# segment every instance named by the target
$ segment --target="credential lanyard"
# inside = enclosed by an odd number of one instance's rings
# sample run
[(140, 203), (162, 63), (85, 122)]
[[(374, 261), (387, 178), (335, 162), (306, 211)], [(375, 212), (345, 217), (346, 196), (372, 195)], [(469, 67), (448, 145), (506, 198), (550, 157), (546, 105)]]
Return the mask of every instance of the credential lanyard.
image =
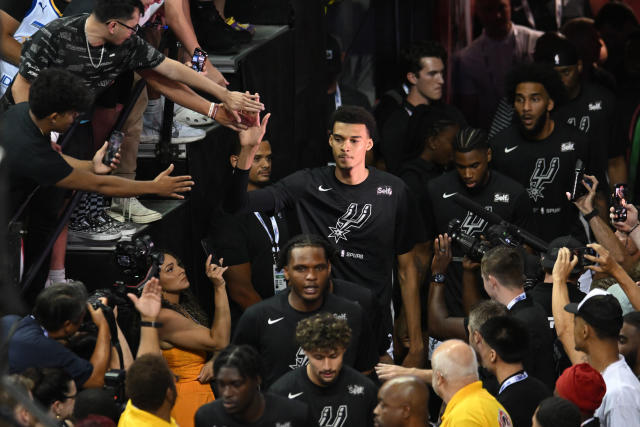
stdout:
[(267, 226), (264, 221), (259, 212), (254, 212), (254, 214), (263, 227), (267, 234), (270, 240), (272, 248), (272, 252), (274, 263), (274, 265), (277, 264), (277, 259), (280, 248), (279, 247), (279, 231), (275, 217), (276, 216), (270, 216), (271, 224), (274, 232), (274, 236), (272, 236)]
[(498, 394), (500, 394), (508, 387), (513, 384), (524, 380), (528, 378), (528, 375), (525, 371), (521, 373), (513, 376), (504, 381), (504, 382), (501, 386)]
[(335, 108), (337, 109), (342, 106), (341, 92), (340, 89), (339, 85), (336, 84), (336, 91), (334, 95), (335, 104)]
[(527, 298), (525, 291), (517, 296), (511, 301), (509, 303), (507, 306), (508, 310), (509, 310), (518, 302)]

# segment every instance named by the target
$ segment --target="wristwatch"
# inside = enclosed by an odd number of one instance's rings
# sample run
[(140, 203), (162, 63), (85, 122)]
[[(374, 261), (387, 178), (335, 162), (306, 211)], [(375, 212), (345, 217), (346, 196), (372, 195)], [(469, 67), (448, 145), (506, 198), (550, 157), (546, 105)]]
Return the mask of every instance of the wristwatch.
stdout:
[(445, 281), (446, 280), (446, 276), (444, 274), (440, 273), (436, 273), (431, 276), (431, 281), (432, 283), (443, 284)]

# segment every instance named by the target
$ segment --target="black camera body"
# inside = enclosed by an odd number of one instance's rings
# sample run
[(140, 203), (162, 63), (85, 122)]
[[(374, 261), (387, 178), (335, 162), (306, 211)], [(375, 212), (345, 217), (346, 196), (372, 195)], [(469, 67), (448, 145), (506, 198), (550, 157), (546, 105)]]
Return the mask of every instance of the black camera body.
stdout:
[(452, 219), (448, 225), (448, 231), (452, 241), (457, 243), (462, 249), (466, 256), (473, 261), (480, 262), (485, 253), (492, 248), (501, 245), (515, 247), (519, 246), (520, 242), (508, 232), (507, 228), (499, 224), (491, 225), (487, 230), (486, 235), (484, 240), (470, 235), (463, 232), (461, 228), (462, 222), (458, 219)]
[(104, 389), (108, 391), (113, 394), (114, 400), (119, 407), (123, 410), (127, 400), (125, 392), (125, 385), (126, 371), (123, 369), (111, 369), (106, 372), (104, 376)]
[(130, 241), (121, 241), (116, 244), (115, 255), (116, 262), (121, 269), (124, 275), (136, 282), (139, 291), (141, 292), (142, 286), (152, 277), (158, 277), (160, 265), (164, 262), (164, 254), (155, 249), (155, 244), (147, 234)]
[(589, 247), (580, 247), (572, 249), (572, 254), (578, 258), (578, 263), (576, 266), (576, 270), (582, 271), (586, 266), (593, 265), (596, 263), (588, 260), (583, 256), (586, 254), (594, 257), (598, 257), (597, 252), (593, 249)]

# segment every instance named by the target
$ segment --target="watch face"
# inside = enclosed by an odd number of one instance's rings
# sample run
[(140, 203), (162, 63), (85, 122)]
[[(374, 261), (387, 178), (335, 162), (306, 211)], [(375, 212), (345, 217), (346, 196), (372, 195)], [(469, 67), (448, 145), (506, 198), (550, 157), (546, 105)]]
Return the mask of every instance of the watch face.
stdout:
[(432, 276), (432, 282), (439, 283), (444, 283), (445, 281), (445, 275), (441, 273), (437, 273)]

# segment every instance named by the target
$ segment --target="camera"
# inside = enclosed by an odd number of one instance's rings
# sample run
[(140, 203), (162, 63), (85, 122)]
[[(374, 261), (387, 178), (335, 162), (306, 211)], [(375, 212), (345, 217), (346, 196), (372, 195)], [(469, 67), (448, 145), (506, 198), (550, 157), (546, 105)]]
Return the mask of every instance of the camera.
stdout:
[(164, 254), (155, 249), (155, 244), (147, 234), (130, 241), (121, 241), (116, 244), (115, 253), (115, 259), (123, 274), (136, 283), (136, 286), (140, 292), (144, 284), (152, 277), (158, 277), (160, 266), (164, 261)]
[(520, 245), (520, 241), (513, 236), (505, 227), (499, 224), (495, 224), (488, 227), (485, 235), (485, 239), (478, 238), (463, 232), (461, 227), (462, 223), (460, 219), (452, 219), (448, 225), (448, 230), (452, 240), (460, 246), (467, 257), (473, 261), (480, 262), (485, 253), (494, 247), (502, 245), (505, 246), (516, 247)]
[(593, 249), (589, 247), (578, 247), (580, 248), (575, 248), (571, 250), (573, 255), (575, 255), (578, 259), (578, 263), (575, 268), (581, 271), (588, 265), (593, 265), (596, 263), (584, 258), (585, 253), (586, 254), (594, 257), (598, 257), (597, 252)]
[(614, 221), (618, 222), (622, 222), (626, 221), (627, 217), (627, 210), (624, 206), (623, 202), (626, 203), (627, 198), (627, 194), (628, 188), (626, 184), (615, 184), (614, 191), (611, 197), (611, 203), (614, 210)]
[(104, 376), (104, 389), (111, 393), (116, 404), (123, 410), (125, 405), (127, 401), (125, 393), (125, 385), (126, 371), (123, 369), (111, 369), (106, 372)]
[(570, 200), (575, 201), (588, 193), (588, 191), (583, 184), (583, 179), (590, 188), (593, 184), (589, 178), (584, 178), (584, 171), (585, 171), (583, 163), (581, 159), (577, 159), (575, 167), (572, 181), (572, 185), (570, 193)]

